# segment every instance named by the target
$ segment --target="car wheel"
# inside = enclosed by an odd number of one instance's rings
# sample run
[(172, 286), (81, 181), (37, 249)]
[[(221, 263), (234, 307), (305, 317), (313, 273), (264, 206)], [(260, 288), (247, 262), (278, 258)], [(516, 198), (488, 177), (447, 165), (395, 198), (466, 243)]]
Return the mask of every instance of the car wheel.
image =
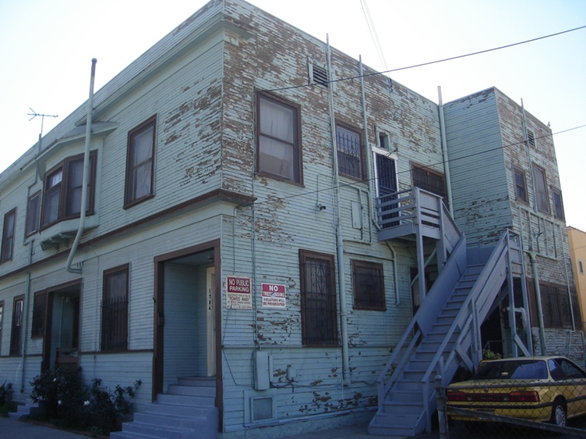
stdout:
[(552, 408), (551, 423), (561, 427), (565, 427), (567, 422), (567, 417), (565, 405), (560, 401), (555, 401)]

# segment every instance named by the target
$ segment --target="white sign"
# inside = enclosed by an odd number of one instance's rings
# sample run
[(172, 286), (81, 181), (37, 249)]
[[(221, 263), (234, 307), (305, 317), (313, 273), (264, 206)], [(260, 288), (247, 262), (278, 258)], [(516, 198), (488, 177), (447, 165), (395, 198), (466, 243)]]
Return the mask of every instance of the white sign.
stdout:
[(262, 283), (261, 287), (262, 307), (266, 307), (284, 309), (286, 308), (286, 292), (285, 285), (277, 284), (268, 284)]

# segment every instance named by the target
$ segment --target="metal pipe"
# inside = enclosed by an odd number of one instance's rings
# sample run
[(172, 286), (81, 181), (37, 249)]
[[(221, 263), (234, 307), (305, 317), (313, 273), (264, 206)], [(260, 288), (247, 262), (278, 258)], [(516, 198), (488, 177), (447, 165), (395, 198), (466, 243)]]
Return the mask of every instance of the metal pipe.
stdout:
[[(346, 302), (345, 271), (344, 248), (342, 229), (340, 220), (341, 216), (340, 205), (338, 165), (335, 114), (334, 109), (333, 84), (329, 83), (328, 91), (330, 124), (332, 139), (332, 156), (334, 188), (335, 196), (335, 217), (336, 243), (338, 266), (338, 278), (340, 302), (340, 319), (342, 342), (343, 380), (345, 385), (349, 385), (351, 381), (349, 374), (348, 336), (347, 323), (347, 307)], [(327, 36), (326, 56), (327, 60), (328, 78), (332, 78), (331, 55), (329, 40), (329, 36)]]
[(544, 328), (543, 314), (539, 282), (539, 277), (537, 271), (536, 264), (535, 255), (533, 251), (529, 251), (528, 254), (530, 258), (532, 274), (534, 282), (535, 290), (536, 301), (536, 305), (538, 313), (539, 331), (540, 341), (541, 355), (546, 355), (546, 346)]
[(445, 132), (445, 127), (444, 110), (441, 90), (441, 86), (438, 86), (438, 98), (439, 102), (438, 107), (440, 130), (442, 155), (443, 161), (446, 186), (448, 200), (448, 207), (451, 217), (454, 218), (453, 202), (452, 195), (451, 178), (447, 145), (447, 140)]
[(67, 262), (66, 268), (68, 272), (81, 274), (82, 268), (72, 268), (71, 265), (82, 235), (85, 229), (85, 223), (87, 206), (88, 188), (88, 183), (90, 167), (90, 156), (91, 132), (93, 105), (94, 86), (95, 76), (95, 67), (98, 59), (93, 58), (92, 61), (89, 96), (88, 100), (87, 109), (86, 129), (82, 185), (82, 190), (80, 212), (80, 218), (79, 227), (73, 244), (71, 248)]

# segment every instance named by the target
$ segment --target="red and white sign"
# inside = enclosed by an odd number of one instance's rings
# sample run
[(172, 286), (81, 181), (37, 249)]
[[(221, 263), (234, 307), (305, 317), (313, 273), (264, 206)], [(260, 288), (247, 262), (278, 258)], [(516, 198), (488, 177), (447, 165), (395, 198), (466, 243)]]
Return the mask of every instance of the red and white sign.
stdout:
[(252, 309), (251, 281), (249, 277), (231, 276), (226, 276), (226, 307), (229, 309)]
[(263, 283), (261, 285), (262, 307), (266, 307), (284, 309), (286, 308), (286, 292), (285, 285), (277, 284), (269, 284)]

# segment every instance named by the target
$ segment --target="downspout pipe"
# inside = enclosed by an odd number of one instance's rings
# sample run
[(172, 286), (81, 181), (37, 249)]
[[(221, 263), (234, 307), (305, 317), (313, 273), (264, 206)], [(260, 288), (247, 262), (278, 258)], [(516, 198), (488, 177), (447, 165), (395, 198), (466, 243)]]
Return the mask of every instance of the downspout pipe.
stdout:
[(444, 113), (443, 100), (441, 90), (441, 86), (438, 86), (438, 101), (439, 99), (438, 108), (440, 129), (441, 139), (441, 146), (443, 158), (444, 171), (446, 183), (446, 187), (448, 200), (448, 205), (450, 216), (454, 218), (453, 204), (452, 195), (451, 178), (446, 133)]
[[(341, 320), (340, 322), (342, 341), (343, 381), (345, 386), (351, 385), (349, 364), (347, 318), (346, 289), (345, 284), (345, 268), (344, 247), (341, 220), (338, 167), (336, 128), (334, 106), (333, 87), (333, 83), (330, 81), (328, 89), (330, 123), (332, 139), (332, 160), (333, 168), (332, 172), (333, 176), (336, 206), (335, 212), (336, 245), (338, 265), (338, 277)], [(327, 36), (327, 45), (326, 50), (328, 77), (332, 79), (331, 54), (329, 40), (329, 36)]]
[(79, 274), (82, 272), (82, 268), (73, 268), (71, 265), (83, 233), (85, 229), (85, 223), (87, 206), (88, 190), (88, 184), (90, 169), (90, 156), (91, 132), (95, 74), (95, 67), (98, 59), (92, 58), (89, 96), (87, 106), (87, 112), (84, 157), (82, 184), (82, 190), (80, 212), (80, 218), (79, 227), (73, 244), (71, 248), (67, 262), (66, 268), (68, 272)]
[(532, 274), (535, 288), (536, 304), (538, 314), (539, 330), (540, 343), (541, 355), (546, 356), (546, 347), (544, 327), (543, 311), (542, 306), (540, 290), (539, 279), (535, 255), (533, 251), (529, 251), (528, 254), (530, 258)]

